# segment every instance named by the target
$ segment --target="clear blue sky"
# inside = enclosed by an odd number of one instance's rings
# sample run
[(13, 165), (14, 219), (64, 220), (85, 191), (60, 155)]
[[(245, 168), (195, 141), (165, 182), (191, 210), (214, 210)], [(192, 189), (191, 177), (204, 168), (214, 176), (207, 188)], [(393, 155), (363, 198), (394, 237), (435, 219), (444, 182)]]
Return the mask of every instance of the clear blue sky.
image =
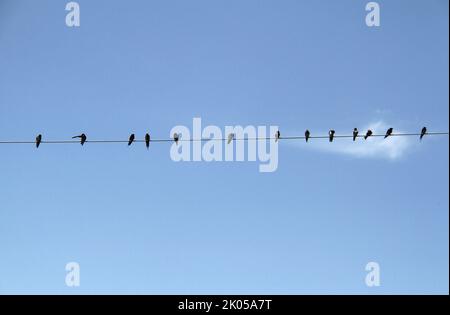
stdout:
[[(224, 163), (174, 163), (169, 156), (169, 144), (153, 144), (148, 152), (141, 143), (128, 148), (125, 144), (43, 145), (37, 151), (33, 145), (0, 145), (0, 293), (192, 293), (253, 293), (257, 294), (350, 293), (449, 293), (449, 141), (447, 135), (419, 140), (402, 138), (386, 144), (339, 141), (332, 143), (281, 142), (277, 172), (260, 174), (256, 162)], [(279, 125), (284, 135), (302, 133), (307, 128), (318, 133), (334, 128), (339, 134), (372, 125), (416, 132), (425, 124), (431, 132), (449, 130), (449, 82), (448, 1), (381, 1), (381, 28), (368, 28), (365, 24), (365, 1), (226, 0), (127, 1), (81, 0), (81, 28), (68, 28), (65, 24), (65, 1), (0, 0), (0, 140), (33, 140), (39, 132), (47, 139), (67, 139), (84, 131), (90, 138), (125, 139), (133, 131), (141, 138), (149, 130), (155, 138), (166, 138), (174, 125), (192, 125), (192, 117), (201, 117), (206, 125)], [(371, 260), (381, 264), (381, 287), (371, 289), (365, 285), (365, 266)], [(65, 265), (72, 260), (81, 265), (81, 287), (71, 289), (65, 285)]]

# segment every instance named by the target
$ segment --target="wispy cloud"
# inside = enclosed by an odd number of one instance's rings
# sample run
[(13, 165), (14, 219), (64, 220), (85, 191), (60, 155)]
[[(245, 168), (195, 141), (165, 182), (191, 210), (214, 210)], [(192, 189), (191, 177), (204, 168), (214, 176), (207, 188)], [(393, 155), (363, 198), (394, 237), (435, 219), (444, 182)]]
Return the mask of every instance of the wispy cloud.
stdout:
[[(397, 160), (404, 156), (406, 152), (410, 149), (413, 143), (412, 139), (408, 137), (391, 137), (387, 139), (384, 139), (380, 137), (373, 137), (366, 140), (358, 138), (356, 143), (353, 142), (351, 138), (337, 138), (332, 144), (327, 141), (313, 139), (304, 147), (309, 149), (351, 156), (358, 158), (379, 158), (393, 160)], [(387, 124), (382, 121), (377, 121), (379, 122), (372, 123), (359, 130), (360, 134), (364, 134), (369, 128), (376, 134), (384, 134), (389, 127)], [(396, 129), (395, 128), (394, 133), (402, 133), (402, 130)], [(327, 131), (321, 133), (327, 135)]]

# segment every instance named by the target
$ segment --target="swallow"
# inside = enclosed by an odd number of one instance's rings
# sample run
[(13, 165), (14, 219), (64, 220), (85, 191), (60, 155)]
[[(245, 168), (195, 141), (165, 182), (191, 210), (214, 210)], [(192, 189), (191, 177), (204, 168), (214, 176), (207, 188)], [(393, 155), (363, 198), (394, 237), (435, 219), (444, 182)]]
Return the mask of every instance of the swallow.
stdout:
[(305, 132), (305, 139), (307, 143), (310, 137), (310, 132), (311, 131), (307, 130)]
[(131, 134), (129, 138), (128, 145), (129, 146), (134, 142), (135, 138), (135, 134)]
[(149, 149), (150, 141), (151, 140), (150, 135), (149, 133), (146, 133), (145, 138), (145, 144), (147, 149)]
[(354, 128), (353, 133), (353, 141), (355, 141), (358, 135), (358, 133), (359, 133), (357, 128)]
[(230, 144), (231, 142), (234, 138), (234, 134), (232, 133), (231, 132), (228, 136), (227, 140), (227, 144)]
[(39, 148), (40, 145), (42, 140), (42, 136), (40, 133), (36, 138), (35, 142), (36, 144), (36, 148)]
[(391, 136), (393, 132), (393, 128), (389, 128), (386, 132), (386, 134), (384, 138), (386, 139), (387, 137)]
[(423, 127), (421, 131), (420, 140), (422, 140), (422, 139), (427, 133), (427, 128), (425, 127)]
[(365, 134), (364, 138), (366, 141), (368, 137), (372, 136), (373, 133), (372, 130), (369, 129), (366, 133), (366, 136)]
[(176, 144), (177, 145), (178, 145), (179, 137), (180, 136), (176, 133), (174, 133), (173, 138)]
[(329, 142), (332, 142), (335, 134), (335, 130), (330, 130), (329, 133)]
[(280, 139), (281, 135), (280, 131), (278, 130), (275, 135), (275, 142), (276, 142)]
[(87, 137), (84, 133), (82, 134), (81, 135), (72, 137), (72, 139), (79, 138), (80, 138), (80, 144), (83, 145), (84, 145), (85, 141), (86, 143)]

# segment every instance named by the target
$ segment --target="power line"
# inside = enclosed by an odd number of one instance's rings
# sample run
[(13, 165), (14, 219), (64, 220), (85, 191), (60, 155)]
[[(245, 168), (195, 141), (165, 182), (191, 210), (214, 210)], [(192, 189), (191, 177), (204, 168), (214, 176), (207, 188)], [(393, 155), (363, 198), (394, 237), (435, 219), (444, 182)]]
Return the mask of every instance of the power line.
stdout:
[[(257, 137), (235, 138), (231, 139), (234, 141), (254, 141), (283, 140), (297, 140), (306, 139), (306, 136), (284, 136), (279, 138), (273, 137)], [(180, 137), (179, 142), (195, 142), (218, 141), (228, 141), (228, 138), (210, 138), (188, 139), (181, 139)], [(80, 140), (42, 140), (40, 144), (79, 144)], [(85, 143), (97, 144), (102, 143), (110, 144), (119, 143), (128, 143), (130, 140), (86, 140)], [(35, 144), (37, 141), (28, 141), (6, 140), (0, 140), (0, 144)], [(421, 133), (393, 133), (388, 137), (420, 136), (421, 136)], [(449, 132), (428, 132), (423, 136), (428, 136), (449, 135)], [(174, 139), (151, 139), (150, 143), (167, 142), (174, 142)], [(330, 135), (322, 135), (316, 136), (310, 135), (308, 139), (329, 139)], [(334, 135), (333, 138), (353, 138), (353, 135)], [(386, 137), (386, 134), (373, 134), (369, 137)], [(144, 140), (137, 139), (132, 142), (141, 143), (147, 142)], [(364, 138), (365, 136), (359, 133), (355, 138)]]
[[(389, 137), (393, 137), (412, 136), (421, 136), (421, 133), (400, 133), (394, 134), (394, 133), (389, 136)], [(449, 135), (449, 132), (428, 132), (423, 136)], [(303, 136), (293, 136), (289, 137), (282, 137), (279, 139), (304, 139), (307, 137)], [(309, 136), (309, 139), (328, 139), (330, 135), (325, 135), (327, 136)], [(353, 138), (353, 135), (334, 135), (334, 138)], [(384, 137), (387, 135), (383, 134), (372, 134), (372, 135), (368, 137)], [(363, 138), (366, 136), (361, 134), (359, 134), (355, 137), (358, 138)]]

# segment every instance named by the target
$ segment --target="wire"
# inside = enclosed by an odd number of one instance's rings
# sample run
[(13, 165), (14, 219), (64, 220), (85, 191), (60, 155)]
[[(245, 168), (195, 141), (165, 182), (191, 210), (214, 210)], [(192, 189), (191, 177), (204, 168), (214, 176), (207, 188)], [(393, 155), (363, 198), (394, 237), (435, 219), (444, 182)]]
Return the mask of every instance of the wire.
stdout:
[[(40, 144), (80, 144), (80, 140), (42, 140)], [(190, 139), (181, 139), (181, 138), (177, 141), (182, 142), (191, 142), (218, 141), (229, 141), (225, 138), (212, 138)], [(246, 138), (238, 138), (232, 140), (234, 141), (242, 141), (275, 140), (275, 137), (248, 137)], [(86, 140), (85, 143), (128, 143), (130, 140)], [(16, 141), (13, 140), (9, 141), (0, 141), (0, 144), (35, 144), (37, 141)], [(417, 136), (422, 135), (419, 133), (394, 133), (389, 136), (390, 137)], [(306, 139), (306, 136), (288, 136), (284, 137), (280, 137), (279, 140), (287, 140)], [(428, 132), (423, 136), (449, 135), (449, 132)], [(174, 139), (151, 139), (150, 141), (151, 143), (158, 142), (174, 142)], [(315, 136), (312, 135), (307, 138), (312, 139), (329, 139), (329, 135), (325, 135)], [(334, 135), (333, 138), (353, 138), (353, 135)], [(369, 137), (385, 137), (385, 134), (374, 134)], [(143, 143), (146, 141), (137, 139), (132, 142)], [(356, 136), (359, 138), (363, 138), (366, 136), (361, 134)]]

